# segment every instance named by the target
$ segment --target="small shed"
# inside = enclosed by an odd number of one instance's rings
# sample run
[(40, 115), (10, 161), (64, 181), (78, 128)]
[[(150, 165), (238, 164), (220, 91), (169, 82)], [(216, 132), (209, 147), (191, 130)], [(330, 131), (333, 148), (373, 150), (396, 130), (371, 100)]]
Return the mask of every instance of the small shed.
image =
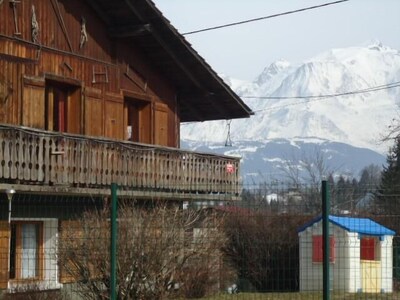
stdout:
[[(329, 215), (330, 249), (330, 286), (332, 290), (354, 293), (358, 292), (373, 293), (390, 293), (393, 289), (393, 255), (392, 242), (395, 232), (383, 226), (368, 218), (345, 217)], [(318, 217), (298, 229), (299, 243), (300, 291), (315, 291), (322, 290), (323, 284), (322, 217)]]

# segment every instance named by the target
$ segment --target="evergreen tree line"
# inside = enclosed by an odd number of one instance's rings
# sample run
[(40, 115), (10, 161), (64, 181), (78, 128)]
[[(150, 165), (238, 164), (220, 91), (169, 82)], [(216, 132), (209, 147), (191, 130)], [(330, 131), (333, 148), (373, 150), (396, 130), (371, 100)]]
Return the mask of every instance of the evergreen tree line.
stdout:
[(372, 213), (382, 214), (398, 214), (400, 211), (400, 137), (395, 139), (394, 145), (389, 150), (387, 155), (386, 162), (382, 170), (380, 166), (372, 164), (364, 168), (361, 172), (359, 180), (352, 178), (346, 178), (341, 175), (336, 181), (331, 174), (328, 179), (330, 184), (333, 209), (339, 212), (344, 210), (355, 211), (368, 211)]
[(395, 140), (393, 147), (391, 147), (387, 156), (386, 164), (383, 170), (381, 178), (379, 187), (375, 195), (376, 204), (379, 211), (388, 214), (398, 214), (400, 211), (400, 135)]

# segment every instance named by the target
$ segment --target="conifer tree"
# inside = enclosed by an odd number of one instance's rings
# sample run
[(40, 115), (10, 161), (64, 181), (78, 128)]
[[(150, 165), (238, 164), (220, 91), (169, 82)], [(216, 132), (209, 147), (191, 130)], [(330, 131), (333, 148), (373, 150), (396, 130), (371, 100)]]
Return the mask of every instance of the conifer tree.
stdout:
[(384, 168), (382, 174), (381, 181), (377, 197), (379, 208), (383, 209), (385, 212), (398, 213), (400, 212), (400, 137), (395, 140), (395, 145), (391, 147), (387, 156), (387, 164)]

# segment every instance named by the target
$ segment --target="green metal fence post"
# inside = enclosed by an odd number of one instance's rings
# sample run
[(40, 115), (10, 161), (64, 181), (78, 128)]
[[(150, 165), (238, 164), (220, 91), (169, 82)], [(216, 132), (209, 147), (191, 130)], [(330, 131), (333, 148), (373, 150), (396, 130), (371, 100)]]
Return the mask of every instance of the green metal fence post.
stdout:
[(329, 185), (327, 181), (323, 179), (322, 184), (322, 223), (323, 229), (322, 227), (323, 235), (323, 300), (330, 300), (330, 284), (329, 280), (330, 278), (329, 274), (330, 270), (329, 271), (330, 265), (330, 248), (329, 225), (329, 210), (330, 206), (329, 189)]
[(110, 287), (110, 300), (117, 300), (116, 289), (116, 267), (117, 245), (117, 185), (114, 183), (112, 183), (111, 188), (111, 198), (112, 202), (111, 205), (111, 245), (110, 258), (111, 262)]

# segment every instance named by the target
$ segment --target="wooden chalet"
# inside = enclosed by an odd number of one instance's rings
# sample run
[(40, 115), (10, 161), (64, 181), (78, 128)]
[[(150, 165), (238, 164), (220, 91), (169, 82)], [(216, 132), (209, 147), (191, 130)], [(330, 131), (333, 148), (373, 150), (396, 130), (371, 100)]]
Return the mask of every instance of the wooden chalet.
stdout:
[[(249, 117), (253, 113), (242, 101), (220, 78), (168, 21), (150, 0), (0, 0), (0, 289), (12, 287), (13, 280), (38, 279), (51, 283), (46, 287), (53, 288), (59, 284), (57, 267), (46, 269), (47, 265), (55, 262), (45, 262), (44, 241), (55, 248), (59, 216), (52, 196), (103, 197), (110, 194), (110, 183), (118, 183), (120, 196), (143, 199), (194, 200), (236, 200), (240, 191), (238, 158), (179, 150), (181, 122), (188, 122)], [(25, 230), (36, 232), (40, 255), (35, 258), (36, 268), (25, 273), (24, 261), (16, 254)], [(30, 195), (35, 207), (41, 205), (44, 212), (50, 202), (53, 208), (41, 216), (37, 211), (33, 220), (29, 210), (23, 210), (24, 205), (33, 203), (14, 200), (12, 215), (8, 214), (6, 190), (15, 190), (17, 195)], [(73, 203), (79, 208), (79, 200)]]
[[(181, 122), (186, 122), (249, 117), (252, 112), (242, 101), (218, 76), (164, 17), (151, 1), (94, 0), (74, 1), (51, 0), (47, 1), (34, 0), (10, 1), (0, 3), (0, 161), (0, 189), (13, 188), (22, 192), (43, 192), (107, 194), (110, 183), (116, 182), (122, 190), (140, 188), (164, 198), (194, 199), (193, 193), (238, 194), (238, 185), (239, 159), (179, 150), (179, 128)], [(233, 166), (234, 173), (226, 172), (226, 165)], [(137, 197), (146, 197), (146, 193), (138, 192)]]

